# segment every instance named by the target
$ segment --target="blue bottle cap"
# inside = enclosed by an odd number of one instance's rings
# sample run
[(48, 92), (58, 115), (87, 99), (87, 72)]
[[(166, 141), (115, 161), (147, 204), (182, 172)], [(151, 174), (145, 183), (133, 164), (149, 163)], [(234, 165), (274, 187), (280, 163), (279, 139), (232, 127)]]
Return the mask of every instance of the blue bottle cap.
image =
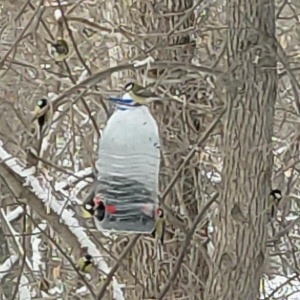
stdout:
[(132, 106), (136, 105), (135, 104), (134, 100), (130, 97), (128, 93), (126, 93), (121, 97), (123, 98), (115, 97), (109, 97), (109, 100), (115, 103), (116, 103), (118, 109), (125, 110), (129, 107)]

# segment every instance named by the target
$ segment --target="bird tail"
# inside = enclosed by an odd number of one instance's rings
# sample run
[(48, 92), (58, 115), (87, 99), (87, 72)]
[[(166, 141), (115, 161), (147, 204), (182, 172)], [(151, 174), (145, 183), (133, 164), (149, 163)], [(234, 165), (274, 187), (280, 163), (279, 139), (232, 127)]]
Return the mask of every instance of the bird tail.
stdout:
[(160, 240), (158, 240), (157, 243), (157, 257), (158, 261), (162, 261), (164, 257), (164, 251), (163, 246)]
[(268, 223), (272, 222), (275, 218), (276, 212), (276, 208), (273, 203), (269, 209), (268, 208), (267, 216), (268, 220), (267, 218)]

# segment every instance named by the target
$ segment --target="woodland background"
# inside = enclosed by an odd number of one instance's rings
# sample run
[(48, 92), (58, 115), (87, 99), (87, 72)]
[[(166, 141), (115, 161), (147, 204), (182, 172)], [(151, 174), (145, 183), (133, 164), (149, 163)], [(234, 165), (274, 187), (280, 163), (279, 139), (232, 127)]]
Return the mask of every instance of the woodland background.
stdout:
[[(0, 299), (204, 299), (208, 300), (299, 299), (299, 216), (299, 91), (300, 4), (298, 0), (230, 0), (224, 1), (160, 0), (103, 0), (67, 1), (5, 0), (0, 3), (0, 200)], [(162, 157), (160, 177), (160, 201), (167, 212), (166, 257), (162, 263), (157, 262), (154, 240), (148, 236), (104, 234), (95, 230), (92, 221), (80, 218), (80, 205), (85, 198), (93, 180), (98, 138), (114, 108), (105, 99), (110, 95), (119, 94), (125, 83), (134, 80), (146, 84), (153, 83), (164, 104), (151, 104), (150, 108), (159, 125), (162, 144)], [(37, 100), (44, 95), (52, 99), (55, 113), (49, 134), (43, 141), (42, 168), (33, 169), (28, 149), (33, 144), (31, 113)], [(51, 40), (63, 35), (71, 47), (71, 54), (64, 63), (57, 64), (48, 56), (46, 39)], [(276, 221), (266, 226), (265, 200), (272, 187), (281, 189), (284, 195)], [(87, 251), (94, 257), (96, 268), (91, 279), (81, 276), (75, 269), (76, 260)], [(55, 18), (53, 12), (58, 9), (64, 13), (60, 24)]]

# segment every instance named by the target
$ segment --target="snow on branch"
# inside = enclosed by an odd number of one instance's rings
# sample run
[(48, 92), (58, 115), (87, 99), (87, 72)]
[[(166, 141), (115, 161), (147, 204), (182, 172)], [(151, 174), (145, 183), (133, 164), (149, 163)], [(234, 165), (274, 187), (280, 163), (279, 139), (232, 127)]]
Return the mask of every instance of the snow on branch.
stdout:
[(19, 300), (30, 300), (31, 298), (31, 296), (29, 286), (29, 281), (26, 276), (22, 275), (20, 280), (19, 289)]
[(153, 63), (155, 61), (153, 57), (150, 56), (142, 60), (135, 60), (133, 63), (133, 65), (135, 68), (140, 67), (146, 65), (147, 65), (148, 68), (150, 68), (151, 63)]
[(10, 222), (16, 219), (24, 212), (23, 207), (19, 206), (18, 207), (8, 213), (7, 213), (6, 217), (7, 215), (7, 220)]
[[(32, 170), (24, 168), (22, 164), (18, 159), (13, 157), (2, 147), (3, 143), (0, 140), (0, 160), (14, 173), (24, 179), (23, 186), (28, 186), (29, 190), (35, 194), (38, 199), (48, 206), (58, 215), (60, 212), (60, 219), (68, 228), (77, 239), (82, 248), (86, 248), (89, 254), (93, 256), (96, 264), (100, 270), (106, 274), (110, 273), (110, 269), (97, 247), (89, 238), (86, 233), (86, 229), (82, 227), (78, 221), (74, 216), (74, 212), (66, 209), (62, 209), (64, 203), (57, 201), (50, 187), (43, 187), (38, 179), (33, 174)], [(115, 278), (113, 278), (113, 283), (114, 299), (119, 300), (125, 299), (120, 286)]]
[(93, 172), (92, 168), (90, 167), (86, 168), (85, 169), (78, 172), (73, 175), (71, 175), (65, 180), (61, 182), (55, 184), (55, 190), (58, 191), (65, 188), (78, 180), (78, 178), (88, 176), (92, 174)]
[(46, 222), (42, 222), (33, 230), (31, 238), (32, 251), (32, 255), (33, 271), (37, 273), (40, 273), (41, 269), (40, 266), (43, 265), (41, 260), (42, 258), (41, 253), (40, 255), (39, 247), (41, 242), (41, 238), (40, 236), (42, 231), (45, 231), (47, 227), (47, 223)]
[(4, 277), (8, 274), (10, 270), (16, 262), (18, 259), (18, 255), (14, 254), (5, 260), (5, 262), (1, 265), (0, 266), (0, 283)]

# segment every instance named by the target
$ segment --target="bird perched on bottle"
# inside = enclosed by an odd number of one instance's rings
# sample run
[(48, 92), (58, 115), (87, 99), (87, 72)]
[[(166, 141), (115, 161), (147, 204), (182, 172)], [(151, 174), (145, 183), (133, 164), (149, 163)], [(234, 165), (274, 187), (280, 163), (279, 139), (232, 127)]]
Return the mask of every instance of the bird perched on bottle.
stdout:
[(85, 219), (90, 218), (92, 218), (94, 214), (95, 210), (93, 206), (89, 203), (85, 203), (81, 209), (81, 217)]
[(158, 260), (162, 260), (163, 258), (163, 249), (165, 230), (165, 218), (163, 209), (159, 208), (157, 210), (157, 215), (155, 225), (155, 227), (152, 233), (152, 235), (157, 241), (157, 245), (158, 255), (157, 253)]
[[(84, 210), (88, 212), (90, 216), (96, 216), (100, 219), (103, 220), (105, 215), (105, 207), (103, 202), (101, 199), (100, 195), (95, 195), (94, 191), (92, 194), (88, 196), (88, 198), (84, 204), (83, 206)], [(81, 216), (85, 218), (89, 217), (85, 214)]]
[(275, 217), (277, 210), (279, 204), (282, 198), (282, 194), (280, 190), (278, 189), (273, 189), (269, 195), (268, 200), (268, 209), (267, 207), (268, 220), (269, 222)]
[[(87, 199), (90, 201), (86, 201), (86, 202), (83, 207), (90, 215), (91, 216), (95, 216), (99, 222), (103, 221), (105, 217), (106, 213), (111, 214), (112, 214), (116, 213), (116, 209), (114, 205), (105, 204), (100, 194), (96, 194), (95, 196), (94, 194), (92, 199)], [(87, 218), (87, 216), (83, 214), (82, 216), (83, 218)]]
[(94, 199), (96, 191), (97, 193), (98, 184), (99, 184), (98, 180), (95, 180), (91, 187), (85, 200), (84, 201), (83, 205), (81, 208), (81, 212), (80, 214), (83, 219), (92, 218), (95, 212), (95, 204)]
[(85, 273), (90, 273), (92, 271), (93, 267), (93, 259), (91, 255), (87, 254), (82, 257), (80, 257), (76, 265), (79, 270)]
[(50, 56), (57, 62), (63, 61), (68, 55), (69, 53), (69, 47), (67, 42), (63, 39), (59, 39), (55, 42), (52, 42), (47, 40), (48, 44), (48, 51)]
[(154, 93), (145, 87), (133, 82), (130, 82), (126, 84), (124, 88), (125, 90), (134, 101), (139, 105), (143, 105), (151, 103), (152, 101), (159, 100), (159, 97)]
[(39, 133), (40, 135), (41, 136), (46, 133), (47, 129), (49, 129), (49, 127), (52, 117), (53, 113), (53, 109), (50, 101), (49, 101), (45, 98), (44, 98), (37, 100), (35, 108), (33, 112), (33, 120), (37, 120)]

